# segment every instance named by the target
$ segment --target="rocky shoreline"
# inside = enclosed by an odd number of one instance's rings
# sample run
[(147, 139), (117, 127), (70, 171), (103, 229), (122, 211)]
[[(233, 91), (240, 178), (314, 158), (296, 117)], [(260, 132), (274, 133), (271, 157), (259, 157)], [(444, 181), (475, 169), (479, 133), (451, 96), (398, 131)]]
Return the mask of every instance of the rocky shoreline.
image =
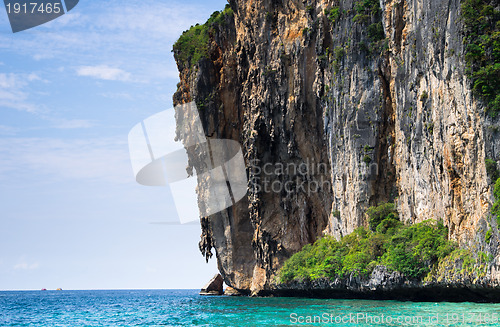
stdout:
[(331, 280), (327, 279), (319, 279), (312, 281), (281, 283), (274, 284), (272, 288), (255, 293), (251, 293), (246, 290), (238, 290), (229, 286), (223, 291), (222, 276), (218, 274), (213, 277), (209, 283), (201, 290), (200, 295), (225, 296), (280, 297), (299, 297), (333, 299), (393, 300), (400, 301), (431, 302), (467, 302), (490, 303), (500, 303), (500, 285), (485, 277), (472, 279), (466, 277), (452, 281), (440, 278), (436, 278), (424, 281), (416, 279), (409, 279), (399, 272), (389, 270), (384, 266), (377, 266), (368, 278), (357, 277), (352, 274), (347, 278)]
[(274, 284), (272, 288), (252, 294), (246, 290), (237, 290), (228, 286), (222, 295), (227, 296), (279, 297), (299, 297), (333, 299), (393, 300), (400, 301), (429, 302), (466, 302), (489, 303), (500, 303), (500, 284), (485, 277), (479, 278), (460, 277), (456, 276), (452, 281), (435, 275), (433, 279), (424, 281), (416, 279), (409, 279), (399, 272), (390, 271), (384, 266), (377, 266), (368, 278), (362, 278), (352, 275), (346, 278), (338, 278), (334, 280), (324, 279), (319, 279), (312, 281), (281, 283)]
[(368, 279), (351, 276), (347, 278), (334, 280), (320, 279), (310, 282), (293, 282), (285, 284), (278, 284), (270, 291), (261, 295), (291, 297), (304, 297), (350, 299), (391, 300), (427, 302), (481, 302), (500, 303), (500, 285), (484, 278), (474, 281), (464, 279), (464, 280), (454, 282), (433, 280), (429, 281), (414, 280), (408, 279), (398, 272), (389, 272), (385, 266), (377, 266)]

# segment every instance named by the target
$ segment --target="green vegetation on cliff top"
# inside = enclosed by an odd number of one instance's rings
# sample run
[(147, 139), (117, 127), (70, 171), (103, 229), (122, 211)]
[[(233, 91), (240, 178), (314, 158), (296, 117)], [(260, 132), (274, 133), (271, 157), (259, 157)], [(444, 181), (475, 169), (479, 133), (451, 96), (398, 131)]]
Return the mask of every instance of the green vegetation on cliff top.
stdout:
[(485, 0), (462, 0), (462, 17), (465, 27), (465, 38), (464, 40), (466, 53), (465, 57), (466, 63), (466, 71), (467, 75), (472, 81), (474, 93), (480, 97), (486, 105), (486, 110), (491, 117), (496, 117), (500, 111), (500, 11), (494, 8), (498, 5), (497, 0), (483, 1)]
[(376, 207), (371, 207), (367, 212), (370, 222), (370, 229), (358, 228), (352, 234), (345, 236), (339, 241), (330, 236), (326, 236), (318, 240), (313, 244), (306, 245), (303, 249), (287, 260), (279, 273), (279, 279), (281, 283), (287, 283), (293, 281), (311, 281), (322, 278), (332, 280), (339, 278), (345, 278), (351, 275), (362, 277), (368, 277), (376, 266), (383, 265), (394, 271), (400, 272), (409, 278), (422, 279), (439, 269), (443, 262), (450, 262), (451, 258), (466, 258), (475, 264), (473, 256), (469, 254), (465, 255), (453, 242), (447, 240), (448, 230), (442, 223), (428, 220), (421, 223), (408, 226), (403, 225), (399, 220), (393, 204), (386, 203)]
[(201, 25), (197, 24), (193, 26), (188, 30), (183, 33), (173, 46), (174, 55), (177, 62), (189, 68), (193, 66), (202, 59), (208, 57), (209, 33), (216, 25), (223, 26), (226, 22), (226, 16), (232, 16), (234, 13), (228, 4), (223, 11), (215, 11), (207, 21), (205, 24)]

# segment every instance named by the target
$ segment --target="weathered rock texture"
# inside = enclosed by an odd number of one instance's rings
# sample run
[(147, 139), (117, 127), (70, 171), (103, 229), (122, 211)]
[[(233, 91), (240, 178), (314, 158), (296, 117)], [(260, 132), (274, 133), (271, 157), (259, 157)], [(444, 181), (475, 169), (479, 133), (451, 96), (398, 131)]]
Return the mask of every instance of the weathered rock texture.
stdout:
[[(492, 199), (491, 185), (485, 170), (485, 157), (498, 158), (500, 145), (491, 126), (497, 124), (487, 118), (481, 105), (473, 96), (465, 73), (463, 38), (459, 0), (380, 0), (381, 14), (371, 16), (367, 22), (353, 20), (356, 14), (355, 1), (230, 0), (235, 16), (227, 16), (224, 23), (213, 27), (210, 35), (209, 56), (190, 68), (178, 61), (181, 82), (174, 98), (175, 104), (197, 101), (207, 136), (238, 140), (243, 146), (250, 181), (248, 197), (225, 212), (201, 219), (203, 233), (200, 248), (208, 260), (215, 248), (219, 269), (227, 284), (242, 292), (255, 294), (270, 289), (276, 272), (288, 257), (326, 232), (339, 237), (366, 223), (365, 211), (368, 207), (384, 201), (395, 201), (402, 220), (408, 224), (430, 219), (442, 219), (449, 228), (451, 238), (476, 251), (482, 250), (497, 255), (498, 237), (496, 222), (488, 216)], [(292, 170), (274, 172), (277, 163), (292, 163), (324, 168), (306, 175)], [(263, 175), (270, 182), (291, 183), (288, 190), (260, 190), (252, 187)], [(382, 21), (385, 40), (374, 42), (368, 34), (368, 25)], [(325, 182), (329, 184), (317, 193), (300, 187), (301, 183)], [(324, 13), (334, 6), (340, 6), (340, 16), (333, 22)], [(484, 233), (492, 227), (495, 232), (489, 245), (484, 242)], [(260, 170), (272, 164), (273, 172), (266, 175)]]
[(223, 293), (223, 284), (224, 282), (222, 277), (220, 274), (216, 274), (201, 290), (199, 294), (202, 295), (222, 295)]
[(227, 287), (224, 291), (224, 295), (229, 296), (241, 296), (242, 294), (237, 290), (231, 287)]

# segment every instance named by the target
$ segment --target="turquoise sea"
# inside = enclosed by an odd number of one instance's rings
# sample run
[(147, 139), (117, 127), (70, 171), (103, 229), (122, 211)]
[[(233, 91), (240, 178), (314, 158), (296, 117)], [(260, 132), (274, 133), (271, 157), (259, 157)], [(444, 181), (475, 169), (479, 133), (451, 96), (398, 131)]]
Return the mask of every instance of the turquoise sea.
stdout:
[(118, 291), (12, 291), (0, 292), (0, 326), (500, 326), (500, 304), (456, 303), (425, 303), (386, 301), (308, 299), (304, 298), (259, 298), (237, 297), (200, 297), (197, 290), (120, 290)]

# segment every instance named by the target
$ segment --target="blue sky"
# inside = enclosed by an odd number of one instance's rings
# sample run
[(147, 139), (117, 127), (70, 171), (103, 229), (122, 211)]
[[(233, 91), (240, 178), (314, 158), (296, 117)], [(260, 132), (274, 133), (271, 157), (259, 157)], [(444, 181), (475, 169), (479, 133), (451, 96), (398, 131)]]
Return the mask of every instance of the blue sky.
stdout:
[(0, 290), (55, 288), (76, 289), (187, 288), (199, 288), (216, 273), (215, 259), (207, 265), (198, 250), (200, 231), (199, 225), (152, 224), (152, 222), (174, 222), (178, 220), (168, 188), (145, 187), (135, 183), (129, 159), (127, 137), (129, 130), (147, 117), (172, 107), (172, 95), (179, 80), (171, 49), (178, 36), (191, 25), (205, 21), (213, 11), (222, 9), (227, 1), (182, 1), (124, 0), (98, 1), (82, 0), (71, 12), (49, 23), (15, 34), (11, 32), (5, 8), (0, 9)]

